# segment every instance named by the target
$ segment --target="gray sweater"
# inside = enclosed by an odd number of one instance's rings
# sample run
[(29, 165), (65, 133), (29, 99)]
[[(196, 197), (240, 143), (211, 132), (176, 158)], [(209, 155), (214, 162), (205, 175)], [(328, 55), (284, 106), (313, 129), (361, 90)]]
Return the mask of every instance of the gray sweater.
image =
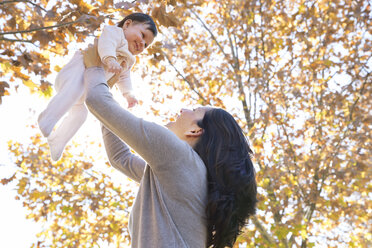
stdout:
[[(204, 163), (195, 151), (185, 142), (179, 139), (176, 135), (166, 128), (157, 124), (138, 118), (123, 108), (113, 99), (105, 80), (104, 70), (99, 67), (92, 67), (85, 70), (85, 83), (87, 87), (86, 103), (89, 109), (105, 127), (103, 127), (103, 136), (106, 149), (111, 165), (141, 184), (130, 216), (129, 227), (133, 247), (155, 248), (178, 247), (184, 247), (199, 248), (206, 247), (207, 235), (207, 226), (205, 209), (207, 202), (207, 173)], [(141, 156), (141, 158), (131, 153), (127, 144)]]

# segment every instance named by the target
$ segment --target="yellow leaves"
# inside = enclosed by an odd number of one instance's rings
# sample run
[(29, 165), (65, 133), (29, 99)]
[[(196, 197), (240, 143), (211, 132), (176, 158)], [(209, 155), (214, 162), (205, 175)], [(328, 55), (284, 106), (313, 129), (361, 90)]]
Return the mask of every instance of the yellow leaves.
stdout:
[(50, 83), (42, 80), (40, 85), (39, 88), (41, 92), (40, 92), (41, 94), (39, 95), (46, 97), (51, 97), (53, 91)]
[(327, 60), (317, 60), (313, 62), (310, 64), (310, 68), (314, 70), (322, 70), (326, 68), (328, 68), (333, 65), (333, 62), (331, 60), (325, 59)]
[(73, 209), (71, 206), (63, 206), (61, 209), (63, 213), (69, 214)]
[(269, 186), (270, 180), (269, 178), (265, 178), (262, 182), (261, 184), (263, 188), (267, 188), (268, 184)]
[(300, 234), (303, 239), (307, 239), (308, 235), (306, 231), (307, 230), (302, 230), (301, 229)]
[(29, 192), (29, 196), (32, 201), (43, 201), (48, 195), (48, 193), (46, 192), (41, 192), (37, 190), (33, 190), (30, 194)]
[(289, 229), (282, 227), (280, 229), (280, 227), (276, 229), (275, 232), (275, 233), (280, 240), (284, 238), (286, 238), (287, 234), (289, 233)]
[(11, 65), (9, 62), (5, 62), (0, 64), (1, 68), (4, 73), (8, 73), (10, 70), (12, 66)]
[(17, 192), (18, 194), (22, 195), (29, 181), (29, 179), (25, 177), (24, 177), (20, 179), (18, 184), (17, 187), (18, 187)]
[(254, 151), (256, 153), (261, 153), (264, 147), (263, 145), (263, 141), (261, 139), (257, 139), (253, 145)]
[(118, 223), (112, 222), (111, 221), (110, 225), (109, 225), (114, 232), (118, 232), (120, 229), (120, 227), (116, 224)]
[(44, 27), (52, 26), (56, 25), (56, 22), (54, 21), (44, 21), (43, 23)]
[[(287, 238), (286, 233), (290, 229), (295, 240), (308, 239), (329, 222), (329, 228), (339, 224), (342, 208), (349, 209), (348, 204), (362, 204), (368, 195), (368, 173), (364, 167), (352, 166), (347, 161), (354, 160), (368, 160), (359, 153), (367, 153), (369, 119), (365, 118), (370, 107), (370, 84), (366, 84), (362, 95), (360, 82), (369, 81), (364, 76), (370, 45), (359, 33), (358, 27), (366, 27), (366, 21), (361, 19), (346, 20), (345, 15), (353, 16), (352, 12), (341, 3), (322, 0), (314, 3), (280, 1), (263, 3), (260, 7), (253, 1), (226, 1), (200, 2), (192, 10), (198, 12), (201, 20), (197, 19), (183, 3), (175, 1), (152, 1), (149, 10), (170, 45), (157, 43), (148, 49), (149, 65), (141, 58), (140, 71), (156, 85), (154, 101), (148, 109), (161, 116), (164, 112), (161, 105), (176, 104), (169, 96), (169, 84), (177, 91), (181, 89), (185, 104), (209, 102), (215, 104), (221, 102), (244, 123), (248, 123), (239, 100), (243, 100), (240, 89), (231, 83), (238, 74), (242, 81), (250, 116), (253, 120), (254, 128), (243, 130), (249, 133), (255, 153), (260, 203), (257, 217), (281, 247), (280, 238)], [(75, 225), (72, 217), (79, 208), (74, 204), (81, 204), (92, 213), (90, 219), (81, 214), (80, 230), (86, 230), (82, 223), (94, 220), (98, 228), (95, 233), (111, 233), (124, 223), (107, 224), (111, 214), (125, 207), (131, 201), (119, 187), (109, 186), (106, 181), (103, 189), (94, 176), (89, 181), (82, 170), (92, 170), (93, 162), (78, 162), (75, 155), (66, 155), (63, 161), (53, 163), (49, 160), (47, 146), (38, 138), (31, 146), (21, 150), (20, 144), (10, 147), (11, 154), (24, 162), (17, 162), (20, 173), (26, 173), (45, 185), (53, 199), (58, 199), (68, 204), (45, 202), (50, 214), (67, 226), (58, 227), (67, 234), (73, 235), (68, 225)], [(4, 60), (0, 62), (2, 73), (13, 73), (11, 61), (16, 59), (20, 62), (14, 78), (24, 78), (26, 87), (36, 87), (30, 80), (39, 84), (32, 76), (32, 71), (44, 78), (50, 73), (48, 66), (48, 53), (56, 51), (62, 55), (66, 53), (69, 41), (85, 41), (87, 36), (93, 33), (93, 26), (77, 24), (53, 30), (54, 39), (49, 39), (49, 30), (34, 37), (36, 41), (40, 38), (45, 45), (40, 53), (31, 44), (25, 48), (34, 62), (23, 63), (20, 57), (25, 51), (15, 49), (15, 43), (4, 42), (8, 47), (2, 47)], [(76, 6), (69, 1), (55, 1), (65, 5), (71, 12), (93, 15), (92, 23), (100, 21), (98, 17), (112, 12), (113, 1), (98, 1), (104, 7), (93, 9), (76, 0)], [(327, 221), (306, 223), (306, 215), (310, 206), (309, 199), (317, 205), (314, 214), (321, 216)], [(248, 244), (263, 247), (268, 246), (258, 228), (254, 228)], [(357, 131), (343, 132), (348, 123), (346, 119), (356, 99), (359, 99), (353, 111)], [(49, 15), (44, 21), (45, 27), (62, 18), (56, 4), (52, 10), (55, 16)], [(30, 26), (30, 20), (14, 15), (6, 19), (16, 18), (20, 31)], [(313, 182), (316, 176), (326, 183), (319, 193), (330, 198), (314, 197), (322, 182)], [(27, 185), (20, 200), (27, 202), (41, 195), (34, 193), (26, 196)], [(339, 89), (340, 98), (333, 97), (333, 88), (325, 83), (333, 80)], [(51, 88), (47, 82), (41, 82), (39, 88), (42, 94), (50, 94)], [(356, 192), (362, 200), (353, 202), (341, 195)], [(231, 66), (232, 50), (239, 57), (236, 72)], [(359, 219), (364, 213), (356, 209), (350, 210), (349, 215)], [(200, 95), (190, 91), (182, 76), (190, 81)], [(167, 52), (174, 64), (174, 68), (170, 66), (162, 51)], [(142, 6), (143, 1), (138, 1), (131, 11)], [(328, 17), (325, 10), (331, 6), (333, 10)], [(31, 13), (36, 23), (43, 22)], [(56, 231), (53, 226), (47, 226), (50, 232)], [(31, 76), (28, 80), (18, 72)], [(333, 215), (328, 218), (327, 213), (330, 208)], [(332, 78), (333, 74), (339, 71), (343, 73)], [(11, 83), (3, 85), (6, 91)], [(23, 38), (30, 37), (34, 34), (25, 34)], [(229, 97), (237, 101), (230, 104)], [(343, 161), (336, 163), (334, 157)], [(350, 87), (341, 87), (350, 82)], [(209, 31), (214, 35), (215, 39), (211, 38)], [(179, 81), (171, 74), (178, 75)], [(230, 27), (231, 36), (226, 31)], [(70, 206), (61, 211), (62, 206)], [(60, 245), (68, 247), (67, 242)], [(231, 37), (234, 48), (229, 42)], [(296, 125), (297, 121), (305, 125)], [(99, 192), (96, 197), (90, 195)], [(188, 1), (188, 6), (195, 4)], [(61, 70), (57, 65), (54, 70)], [(94, 174), (100, 179), (102, 175)], [(180, 74), (174, 73), (176, 68)]]
[[(45, 221), (50, 215), (55, 222), (46, 222), (46, 233), (58, 233), (58, 230), (62, 230), (67, 234), (63, 240), (55, 236), (48, 238), (54, 242), (61, 242), (62, 246), (68, 247), (67, 243), (82, 240), (94, 242), (88, 247), (94, 247), (98, 240), (103, 240), (103, 235), (108, 234), (113, 238), (128, 239), (128, 235), (123, 234), (122, 231), (126, 232), (128, 212), (124, 209), (132, 204), (133, 198), (130, 194), (111, 182), (109, 175), (93, 172), (86, 173), (93, 165), (93, 161), (81, 161), (75, 156), (69, 156), (68, 150), (63, 158), (57, 163), (52, 164), (46, 150), (46, 145), (39, 136), (34, 136), (30, 145), (25, 148), (20, 144), (9, 141), (9, 150), (15, 158), (15, 162), (18, 166), (17, 176), (12, 177), (17, 185), (17, 196), (23, 203), (26, 208), (30, 211), (29, 218), (35, 221)], [(80, 233), (76, 234), (76, 229), (85, 230)], [(120, 221), (113, 216), (121, 216)], [(110, 228), (109, 223), (114, 223)], [(3, 182), (11, 179), (4, 179)]]
[(90, 10), (94, 8), (95, 7), (89, 4), (84, 1), (76, 0), (70, 0), (70, 2), (75, 4), (78, 5), (82, 12), (85, 13), (89, 12)]
[(303, 4), (302, 3), (299, 7), (298, 12), (301, 14), (305, 12), (306, 12), (307, 9), (305, 5)]
[(30, 80), (24, 79), (23, 82), (23, 84), (29, 88), (32, 93), (34, 93), (38, 87), (38, 85), (34, 83), (34, 82)]

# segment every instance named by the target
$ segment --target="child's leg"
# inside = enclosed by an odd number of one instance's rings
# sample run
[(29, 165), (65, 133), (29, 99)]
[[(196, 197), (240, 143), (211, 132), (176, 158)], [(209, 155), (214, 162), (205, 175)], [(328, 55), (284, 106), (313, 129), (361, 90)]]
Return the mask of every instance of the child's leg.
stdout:
[(47, 107), (43, 112), (39, 115), (38, 120), (39, 127), (42, 133), (46, 137), (48, 137), (56, 124), (78, 99), (82, 97), (84, 90), (83, 76), (85, 68), (83, 63), (83, 59), (81, 53), (76, 53), (69, 63), (64, 66), (57, 76), (55, 84), (56, 89), (58, 93), (52, 98)]
[(55, 161), (59, 160), (67, 143), (74, 135), (85, 121), (88, 113), (86, 106), (84, 105), (84, 101), (74, 104), (69, 111), (67, 116), (63, 120), (60, 126), (53, 132), (52, 132), (48, 138), (48, 142), (50, 147), (51, 158)]

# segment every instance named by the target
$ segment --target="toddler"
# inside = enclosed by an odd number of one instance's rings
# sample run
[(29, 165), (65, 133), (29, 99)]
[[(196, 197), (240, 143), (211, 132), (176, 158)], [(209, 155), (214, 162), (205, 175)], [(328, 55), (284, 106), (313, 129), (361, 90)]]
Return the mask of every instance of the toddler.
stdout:
[[(79, 129), (86, 119), (88, 111), (84, 103), (85, 99), (85, 92), (83, 78), (85, 68), (82, 54), (79, 50), (74, 56), (61, 70), (56, 77), (55, 86), (57, 93), (51, 100), (46, 109), (38, 116), (38, 125), (43, 135), (47, 138), (50, 149), (51, 156), (54, 161), (59, 160), (67, 143)], [(127, 16), (116, 26), (105, 26), (100, 37), (94, 46), (96, 46), (104, 68), (106, 78), (110, 87), (116, 83), (117, 86), (128, 102), (128, 107), (132, 107), (137, 104), (137, 100), (133, 94), (130, 76), (130, 70), (135, 61), (135, 55), (139, 54), (151, 44), (157, 34), (157, 29), (154, 22), (150, 16), (142, 13), (134, 13)], [(53, 131), (54, 126), (67, 112), (67, 115), (58, 127)]]

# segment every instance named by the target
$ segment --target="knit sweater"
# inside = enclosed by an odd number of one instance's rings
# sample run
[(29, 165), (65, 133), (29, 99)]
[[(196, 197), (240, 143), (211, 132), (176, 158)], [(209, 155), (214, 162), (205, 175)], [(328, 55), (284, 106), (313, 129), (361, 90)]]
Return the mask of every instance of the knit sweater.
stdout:
[[(132, 247), (156, 248), (177, 247), (188, 247), (197, 248), (206, 247), (207, 235), (206, 209), (207, 199), (207, 173), (204, 163), (195, 151), (185, 142), (179, 139), (176, 135), (166, 128), (157, 124), (138, 118), (120, 106), (113, 98), (105, 81), (104, 70), (99, 67), (92, 67), (85, 70), (85, 83), (87, 87), (86, 103), (89, 109), (98, 119), (104, 125), (103, 130), (104, 143), (111, 165), (141, 184), (130, 216), (129, 227), (132, 243)], [(132, 148), (139, 156), (132, 154), (128, 146)]]

